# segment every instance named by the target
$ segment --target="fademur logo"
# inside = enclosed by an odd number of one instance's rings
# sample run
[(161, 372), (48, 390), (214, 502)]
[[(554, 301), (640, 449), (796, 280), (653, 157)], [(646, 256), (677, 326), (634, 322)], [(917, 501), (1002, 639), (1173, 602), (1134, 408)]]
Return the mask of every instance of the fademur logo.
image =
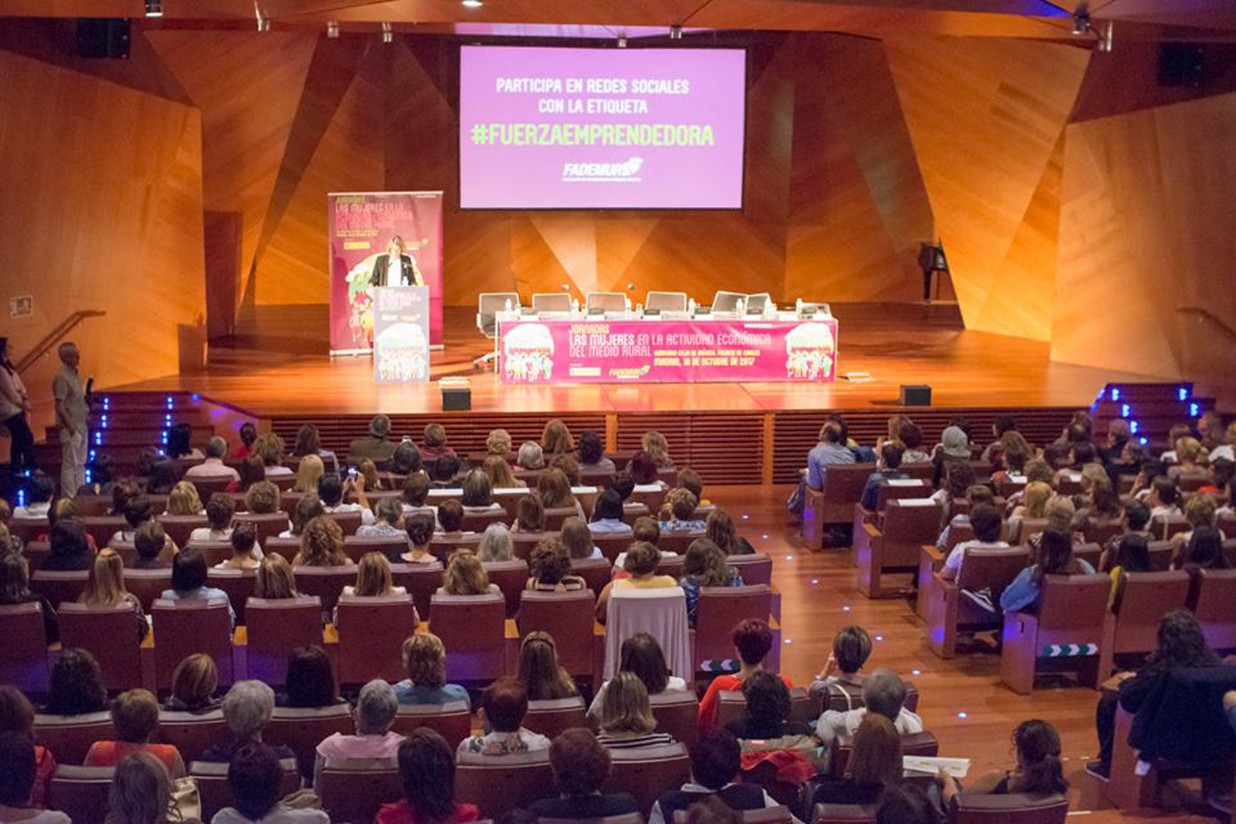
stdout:
[(644, 161), (641, 157), (633, 157), (622, 163), (579, 163), (569, 162), (563, 164), (562, 182), (634, 183), (642, 180), (637, 175)]

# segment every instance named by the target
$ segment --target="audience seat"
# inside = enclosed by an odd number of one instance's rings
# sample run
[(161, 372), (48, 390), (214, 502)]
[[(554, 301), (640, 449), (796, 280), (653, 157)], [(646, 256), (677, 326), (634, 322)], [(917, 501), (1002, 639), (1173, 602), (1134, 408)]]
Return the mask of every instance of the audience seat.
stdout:
[(344, 587), (355, 583), (357, 572), (356, 566), (318, 567), (299, 566), (294, 568), (294, 574), (297, 589), (301, 594), (315, 596), (320, 599), (324, 616), (329, 616), (338, 602)]
[(527, 561), (515, 559), (508, 561), (496, 561), (484, 562), (483, 566), (488, 576), (490, 583), (497, 585), (505, 598), (506, 606), (506, 617), (513, 618), (519, 612), (521, 594), (525, 591), (529, 577), (529, 567)]
[(560, 531), (541, 531), (539, 532), (514, 532), (510, 534), (513, 552), (512, 557), (526, 562), (530, 562), (532, 552), (537, 544), (541, 541), (548, 538), (560, 538)]
[(404, 736), (419, 727), (425, 727), (433, 730), (443, 736), (454, 751), (463, 740), (471, 735), (471, 713), (468, 705), (461, 700), (438, 705), (400, 705), (392, 730)]
[(231, 641), (231, 625), (227, 603), (220, 599), (205, 601), (173, 601), (158, 599), (152, 605), (156, 689), (161, 692), (170, 688), (173, 671), (184, 658), (197, 652), (211, 655), (218, 669), (220, 687), (226, 689), (234, 681)]
[(11, 535), (21, 540), (23, 544), (33, 541), (40, 535), (47, 535), (49, 531), (48, 519), (44, 517), (25, 517), (11, 516), (7, 524), (8, 530)]
[(158, 599), (161, 593), (171, 588), (171, 567), (160, 569), (124, 569), (124, 581), (126, 590), (135, 596), (147, 613), (151, 610), (154, 601)]
[(802, 533), (808, 548), (815, 550), (822, 549), (827, 526), (851, 523), (854, 507), (859, 502), (868, 477), (877, 469), (875, 463), (828, 465), (820, 491), (805, 487)]
[(1150, 559), (1151, 571), (1158, 572), (1169, 571), (1175, 554), (1175, 548), (1171, 542), (1161, 540), (1149, 541), (1148, 552)]
[(22, 555), (27, 559), (28, 571), (31, 575), (40, 569), (44, 560), (50, 555), (50, 548), (47, 542), (32, 541), (25, 543), (22, 549)]
[(189, 543), (191, 533), (194, 529), (209, 527), (209, 522), (204, 515), (170, 515), (165, 513), (158, 516), (157, 520), (161, 523), (166, 533), (178, 546), (183, 547)]
[(1077, 669), (1086, 685), (1096, 689), (1103, 673), (1109, 671), (1110, 654), (1104, 641), (1113, 632), (1109, 624), (1113, 619), (1107, 609), (1111, 581), (1108, 575), (1045, 576), (1038, 615), (1023, 612), (1005, 613), (1001, 664), (1001, 681), (1016, 693), (1031, 694), (1035, 673), (1043, 660)]
[(553, 793), (554, 782), (547, 749), (530, 752), (496, 756), (471, 753), (462, 753), (457, 756), (456, 779), (456, 797), (458, 801), (478, 805), (482, 817), (496, 820), (512, 810), (526, 808), (533, 802)]
[(207, 502), (212, 495), (217, 492), (225, 493), (234, 480), (230, 474), (226, 475), (206, 476), (191, 476), (187, 478), (195, 487), (199, 496), (203, 503)]
[(327, 513), (327, 516), (336, 522), (340, 527), (345, 537), (355, 536), (363, 521), (363, 513), (359, 510), (355, 511), (343, 511)]
[(661, 555), (657, 564), (656, 573), (678, 579), (682, 577), (685, 560), (685, 552), (674, 556)]
[[(1183, 571), (1122, 573), (1120, 577), (1120, 592), (1111, 610), (1115, 616), (1113, 637), (1108, 644), (1110, 656), (1129, 655), (1148, 655), (1158, 648), (1158, 629), (1164, 615), (1173, 609), (1186, 606), (1191, 580), (1189, 574)], [(1236, 619), (1236, 602), (1229, 602), (1229, 610)], [(1107, 677), (1107, 670), (1103, 670), (1101, 677)]]
[(298, 647), (323, 644), (321, 600), (310, 595), (294, 599), (248, 598), (246, 613), (246, 638), (247, 678), (262, 681), (276, 688), (286, 685), (289, 656)]
[(253, 522), (257, 531), (257, 540), (264, 548), (268, 539), (275, 538), (290, 527), (287, 514), (280, 510), (272, 513), (238, 513), (235, 517), (235, 522)]
[(115, 740), (116, 735), (109, 711), (102, 711), (86, 714), (67, 716), (36, 714), (34, 722), (34, 742), (47, 748), (56, 758), (59, 764), (82, 764), (92, 744), (98, 741)]
[(448, 651), (448, 679), (452, 681), (487, 682), (501, 677), (505, 672), (505, 631), (506, 599), (499, 593), (471, 596), (457, 596), (434, 594), (431, 599), (429, 630), (438, 635)]
[(378, 552), (389, 559), (409, 550), (410, 545), (406, 537), (361, 537), (354, 535), (345, 536), (344, 543), (345, 554), (355, 563), (359, 563), (361, 557), (370, 552)]
[[(903, 755), (914, 756), (937, 757), (939, 750), (939, 743), (933, 734), (929, 730), (920, 733), (906, 734), (901, 734), (901, 747)], [(836, 779), (845, 776), (849, 760), (853, 750), (852, 739), (835, 738), (832, 743), (832, 748), (829, 763), (829, 774)]]
[(273, 745), (286, 745), (295, 753), (301, 774), (307, 777), (312, 776), (317, 746), (326, 738), (336, 733), (351, 735), (356, 731), (351, 706), (345, 702), (323, 707), (305, 708), (276, 707), (268, 724), (263, 733), (263, 741)]
[(1193, 582), (1190, 603), (1208, 645), (1214, 650), (1227, 650), (1236, 649), (1236, 569), (1206, 570), (1199, 569), (1192, 572)]
[(64, 603), (58, 611), (62, 647), (75, 647), (84, 649), (91, 653), (99, 663), (104, 687), (111, 693), (117, 693), (142, 683), (142, 671), (140, 653), (141, 638), (138, 634), (134, 609), (127, 603), (112, 607), (91, 607), (77, 603)]
[(552, 507), (544, 509), (545, 517), (545, 530), (553, 532), (560, 532), (566, 518), (578, 516), (578, 511), (572, 506), (566, 507)]
[[(642, 515), (651, 515), (655, 518), (660, 511), (669, 488), (662, 482), (661, 488), (655, 491), (647, 491), (637, 490), (633, 491), (624, 508), (624, 520), (629, 524)], [(626, 508), (632, 504), (641, 505), (645, 508), (642, 513), (636, 514), (638, 510)]]
[(652, 713), (657, 722), (657, 731), (669, 733), (677, 741), (682, 743), (689, 748), (695, 745), (698, 734), (698, 712), (699, 702), (693, 691), (664, 691), (649, 697)]
[(1152, 519), (1149, 529), (1152, 535), (1159, 540), (1170, 540), (1177, 534), (1189, 532), (1191, 527), (1187, 519), (1182, 515), (1172, 515), (1168, 516), (1157, 516)]
[(662, 648), (670, 673), (691, 682), (695, 674), (691, 656), (689, 631), (686, 618), (685, 595), (681, 587), (640, 589), (621, 588), (613, 590), (607, 605), (603, 678), (610, 679), (617, 670), (622, 642), (640, 632), (647, 632), (657, 639)]
[(412, 596), (420, 617), (423, 621), (428, 618), (431, 598), (436, 590), (442, 586), (444, 569), (441, 563), (421, 564), (393, 563), (392, 568), (393, 585), (404, 587), (408, 594)]
[[(919, 590), (919, 598), (925, 600), (927, 616), (927, 645), (939, 658), (948, 659), (955, 657), (958, 634), (993, 631), (1001, 629), (1003, 617), (999, 611), (999, 598), (1001, 593), (1026, 566), (1030, 560), (1030, 553), (1024, 546), (1005, 549), (988, 549), (968, 551), (962, 564), (958, 578), (952, 581), (943, 580), (938, 572), (933, 574), (929, 588)], [(989, 612), (960, 594), (964, 591), (978, 591), (990, 587), (995, 612)], [(924, 547), (923, 552), (929, 555), (935, 552), (934, 547)]]
[(858, 574), (858, 590), (869, 598), (896, 596), (897, 591), (885, 591), (883, 577), (890, 573), (914, 572), (918, 569), (921, 546), (933, 543), (938, 536), (943, 513), (941, 505), (926, 499), (902, 499), (890, 501), (885, 510), (882, 528), (867, 524), (854, 535), (854, 550)]
[[(196, 782), (199, 793), (203, 822), (210, 821), (222, 808), (234, 806), (234, 797), (227, 779), (229, 764), (220, 762), (193, 762), (188, 765), (189, 776)], [(300, 789), (300, 778), (295, 760), (287, 759), (280, 762), (283, 769), (283, 779), (279, 791), (280, 797), (284, 797)]]
[[(204, 557), (208, 567), (212, 569), (219, 563), (229, 560), (234, 554), (230, 541), (190, 541), (188, 545), (199, 551)], [(183, 547), (187, 545), (183, 544), (179, 545)]]
[(441, 534), (435, 534), (430, 544), (430, 552), (444, 564), (448, 562), (451, 555), (459, 548), (467, 548), (475, 552), (481, 539), (481, 534), (474, 532), (464, 532), (451, 538)]
[(463, 532), (475, 532), (479, 534), (483, 533), (490, 524), (501, 523), (509, 525), (512, 520), (505, 509), (484, 510), (472, 511), (465, 509), (462, 526)]
[(1099, 544), (1091, 543), (1074, 544), (1073, 551), (1073, 555), (1075, 559), (1086, 561), (1094, 570), (1099, 571), (1102, 552), (1102, 548)]
[(320, 783), (315, 788), (325, 811), (333, 822), (371, 822), (382, 805), (396, 802), (403, 797), (400, 773), (395, 759), (344, 759), (327, 762), (320, 777)]
[[(746, 699), (742, 690), (723, 690), (718, 693), (716, 724), (717, 728), (724, 728), (734, 722), (741, 720), (746, 714)], [(822, 711), (820, 701), (811, 697), (806, 687), (796, 687), (790, 690), (790, 719), (814, 722)]]
[(690, 762), (686, 748), (681, 742), (669, 745), (611, 750), (612, 771), (609, 779), (603, 788), (603, 792), (628, 792), (636, 798), (641, 812), (648, 812), (662, 793), (679, 788), (691, 778)]
[(594, 634), (596, 599), (592, 590), (558, 593), (552, 592), (522, 591), (517, 623), (519, 636), (523, 638), (533, 631), (546, 631), (554, 638), (559, 664), (574, 678), (585, 678), (591, 681), (594, 674)]
[(1010, 543), (1019, 545), (1030, 546), (1030, 540), (1036, 535), (1046, 531), (1048, 524), (1047, 518), (1021, 518), (1016, 537), (1009, 534), (1008, 539)]
[(875, 805), (814, 804), (810, 824), (873, 824), (876, 820)]
[(160, 710), (157, 740), (161, 743), (172, 745), (177, 748), (186, 764), (199, 759), (206, 749), (217, 744), (226, 744), (232, 737), (221, 709), (217, 709), (201, 713)]
[(967, 793), (963, 792), (956, 795), (951, 803), (948, 815), (949, 824), (1065, 824), (1068, 814), (1068, 797), (1058, 794), (1008, 794), (1002, 795)]
[(117, 531), (130, 529), (124, 518), (119, 516), (105, 515), (106, 516), (83, 517), (83, 524), (87, 532), (94, 540), (96, 546), (101, 548), (109, 545), (112, 537)]
[(771, 585), (772, 569), (772, 560), (770, 554), (758, 551), (752, 554), (728, 555), (727, 564), (737, 569), (741, 574), (744, 585)]
[(599, 596), (605, 585), (611, 581), (613, 572), (613, 561), (607, 557), (599, 559), (572, 559), (571, 564), (571, 573), (584, 579), (589, 590), (593, 592), (594, 596)]
[(97, 824), (103, 822), (107, 811), (110, 788), (114, 775), (114, 767), (89, 767), (73, 765), (61, 758), (52, 779), (49, 792), (53, 809), (65, 813), (74, 824)]
[(11, 684), (34, 698), (46, 696), (49, 686), (49, 670), (46, 637), (41, 605), (37, 601), (15, 605), (0, 605), (0, 636), (6, 640), (0, 646), (0, 683)]
[(1118, 520), (1107, 520), (1101, 522), (1092, 517), (1087, 520), (1083, 530), (1086, 541), (1103, 546), (1111, 539), (1124, 534), (1126, 526), (1122, 519)]
[(606, 560), (612, 565), (619, 555), (627, 550), (634, 539), (633, 533), (618, 533), (614, 534), (597, 534), (592, 536), (592, 540), (595, 546), (600, 549)]
[(583, 697), (577, 695), (571, 697), (553, 700), (538, 700), (529, 702), (523, 725), (527, 729), (545, 736), (551, 740), (566, 729), (587, 727), (586, 708)]
[(94, 495), (90, 494), (78, 494), (73, 497), (73, 502), (79, 517), (94, 517), (106, 515), (113, 505), (113, 498), (111, 494)]
[(291, 564), (300, 550), (300, 537), (289, 537), (285, 538), (276, 536), (262, 540), (261, 544), (266, 554), (277, 554), (282, 556)]
[(30, 590), (45, 597), (55, 609), (63, 603), (76, 602), (84, 591), (89, 575), (88, 571), (62, 571), (40, 570), (30, 576)]
[(255, 596), (257, 579), (257, 569), (248, 569), (210, 568), (208, 572), (207, 586), (219, 589), (226, 593), (236, 613), (238, 626), (247, 623), (247, 604), (249, 599)]
[(692, 542), (698, 539), (707, 538), (707, 533), (703, 531), (681, 532), (668, 532), (662, 531), (657, 546), (662, 551), (675, 552), (680, 556), (684, 555)]
[[(339, 600), (335, 621), (339, 639), (337, 655), (339, 684), (361, 685), (375, 678), (396, 682), (406, 677), (401, 658), (401, 644), (416, 631), (415, 606), (410, 594), (378, 597), (343, 596)], [(454, 651), (449, 646), (451, 663), (454, 659)]]
[[(746, 619), (769, 620), (772, 598), (768, 585), (745, 585), (741, 587), (701, 587), (697, 604), (697, 618), (693, 638), (693, 664), (698, 671), (705, 661), (719, 661), (734, 657), (733, 631), (736, 624)], [(773, 671), (779, 671), (780, 655), (780, 632), (774, 628), (774, 642), (766, 664)]]

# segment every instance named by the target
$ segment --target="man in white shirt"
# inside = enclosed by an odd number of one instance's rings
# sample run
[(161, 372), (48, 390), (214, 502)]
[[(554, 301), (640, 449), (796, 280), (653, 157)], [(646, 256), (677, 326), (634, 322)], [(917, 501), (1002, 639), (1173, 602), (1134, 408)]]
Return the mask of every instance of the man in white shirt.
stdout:
[(209, 478), (228, 477), (239, 484), (239, 473), (235, 468), (227, 466), (222, 462), (227, 452), (227, 442), (222, 437), (214, 436), (209, 439), (206, 449), (206, 456), (203, 463), (189, 467), (184, 473), (184, 478)]
[(843, 712), (827, 709), (817, 720), (816, 735), (820, 740), (825, 759), (830, 753), (832, 741), (837, 737), (852, 738), (868, 711), (881, 714), (893, 721), (895, 727), (901, 735), (920, 733), (924, 728), (921, 717), (903, 707), (907, 690), (901, 677), (886, 669), (880, 669), (870, 674), (863, 683), (864, 708)]
[(85, 482), (85, 469), (88, 456), (88, 424), (89, 410), (84, 383), (78, 367), (80, 356), (77, 346), (71, 342), (63, 342), (58, 349), (58, 355), (63, 365), (53, 380), (52, 388), (55, 404), (56, 424), (62, 449), (61, 480), (61, 495), (72, 497)]
[(944, 580), (955, 580), (959, 574), (966, 552), (975, 550), (1008, 548), (1009, 544), (1001, 539), (1002, 519), (996, 507), (986, 504), (976, 504), (970, 514), (970, 521), (976, 539), (958, 544), (952, 550), (946, 560), (940, 574)]

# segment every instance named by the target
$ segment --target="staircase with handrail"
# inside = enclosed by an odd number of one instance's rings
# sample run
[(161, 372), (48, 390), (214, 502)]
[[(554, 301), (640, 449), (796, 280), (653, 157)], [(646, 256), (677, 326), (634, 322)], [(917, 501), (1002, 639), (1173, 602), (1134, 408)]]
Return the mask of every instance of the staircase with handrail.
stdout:
[(39, 358), (46, 354), (59, 344), (61, 340), (86, 319), (104, 316), (106, 312), (99, 310), (80, 310), (72, 313), (63, 320), (29, 350), (25, 356), (16, 364), (16, 369), (19, 374), (23, 373), (37, 362)]

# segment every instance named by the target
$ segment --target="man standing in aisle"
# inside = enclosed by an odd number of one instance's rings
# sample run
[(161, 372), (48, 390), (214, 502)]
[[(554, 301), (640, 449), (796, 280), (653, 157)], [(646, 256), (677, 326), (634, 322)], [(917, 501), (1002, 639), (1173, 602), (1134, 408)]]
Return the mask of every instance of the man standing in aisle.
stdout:
[(74, 343), (66, 342), (59, 345), (58, 352), (62, 365), (52, 384), (58, 433), (62, 447), (61, 480), (61, 495), (72, 497), (85, 482), (85, 472), (88, 450), (88, 419), (89, 411), (83, 379), (77, 367), (80, 360), (79, 350)]

